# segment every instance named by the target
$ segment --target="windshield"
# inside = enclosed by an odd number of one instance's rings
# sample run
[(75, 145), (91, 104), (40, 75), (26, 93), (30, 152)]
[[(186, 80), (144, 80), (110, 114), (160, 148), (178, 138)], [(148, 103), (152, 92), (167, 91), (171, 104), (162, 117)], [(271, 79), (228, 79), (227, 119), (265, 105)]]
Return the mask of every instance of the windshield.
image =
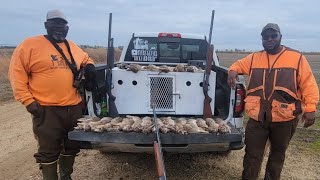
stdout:
[(127, 50), (126, 55), (124, 61), (147, 62), (153, 62), (176, 63), (188, 63), (189, 60), (206, 60), (207, 44), (206, 40), (194, 39), (176, 38), (142, 37), (135, 37), (131, 39), (131, 40)]

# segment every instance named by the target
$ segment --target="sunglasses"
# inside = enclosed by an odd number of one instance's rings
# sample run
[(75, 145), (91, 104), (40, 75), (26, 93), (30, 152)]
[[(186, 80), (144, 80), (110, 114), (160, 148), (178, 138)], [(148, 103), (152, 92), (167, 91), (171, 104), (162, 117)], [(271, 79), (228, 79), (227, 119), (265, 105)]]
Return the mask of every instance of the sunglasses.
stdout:
[(272, 40), (273, 39), (274, 39), (278, 38), (279, 34), (277, 33), (278, 34), (264, 35), (263, 34), (262, 39), (265, 40), (269, 40), (270, 36)]

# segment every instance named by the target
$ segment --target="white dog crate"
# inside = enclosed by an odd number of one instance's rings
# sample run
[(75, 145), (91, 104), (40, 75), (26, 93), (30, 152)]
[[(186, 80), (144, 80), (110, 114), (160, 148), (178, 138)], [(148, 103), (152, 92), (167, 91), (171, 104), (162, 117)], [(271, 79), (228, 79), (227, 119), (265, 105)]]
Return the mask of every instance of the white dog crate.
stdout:
[[(202, 115), (203, 113), (204, 96), (202, 86), (203, 76), (203, 72), (176, 72), (162, 73), (151, 71), (141, 71), (134, 73), (131, 71), (115, 68), (113, 71), (113, 80), (114, 87), (112, 90), (112, 94), (117, 97), (115, 101), (119, 114), (153, 114), (152, 105), (154, 105), (158, 114), (177, 115)], [(210, 75), (210, 83), (208, 94), (212, 99), (211, 104), (212, 112), (214, 112), (215, 84), (216, 74), (212, 71)]]

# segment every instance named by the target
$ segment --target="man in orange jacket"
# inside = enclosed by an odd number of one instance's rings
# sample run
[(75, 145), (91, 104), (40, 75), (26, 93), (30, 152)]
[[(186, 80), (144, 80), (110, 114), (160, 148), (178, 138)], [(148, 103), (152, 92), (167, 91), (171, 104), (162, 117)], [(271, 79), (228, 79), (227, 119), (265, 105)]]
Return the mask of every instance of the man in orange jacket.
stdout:
[(228, 83), (231, 87), (234, 87), (239, 73), (249, 75), (249, 83), (247, 91), (247, 96), (245, 100), (245, 109), (247, 114), (250, 118), (246, 127), (245, 136), (245, 142), (246, 146), (243, 164), (244, 169), (242, 175), (242, 179), (257, 179), (263, 158), (264, 151), (267, 140), (269, 139), (271, 144), (270, 151), (265, 174), (265, 179), (280, 179), (281, 172), (285, 158), (285, 152), (294, 133), (299, 120), (300, 114), (302, 114), (302, 120), (304, 123), (304, 127), (308, 127), (314, 124), (316, 107), (319, 100), (319, 90), (313, 74), (306, 58), (299, 52), (290, 48), (281, 45), (282, 34), (278, 25), (273, 23), (269, 23), (263, 28), (261, 33), (264, 50), (253, 53), (242, 59), (238, 60), (229, 68)]
[(89, 88), (95, 80), (95, 69), (93, 62), (85, 52), (74, 43), (66, 38), (69, 28), (65, 15), (60, 10), (52, 10), (47, 13), (46, 21), (44, 24), (47, 31), (47, 35), (42, 35), (25, 39), (15, 50), (12, 56), (9, 68), (9, 77), (15, 98), (26, 106), (27, 111), (32, 114), (33, 126), (33, 130), (38, 143), (38, 151), (34, 156), (42, 169), (43, 179), (58, 179), (57, 170), (57, 165), (59, 161), (59, 170), (61, 179), (71, 179), (71, 175), (76, 154), (79, 152), (79, 142), (68, 140), (68, 132), (72, 130), (77, 124), (77, 119), (82, 117), (81, 98), (77, 90), (78, 82), (81, 78), (82, 69), (84, 69), (84, 75)]

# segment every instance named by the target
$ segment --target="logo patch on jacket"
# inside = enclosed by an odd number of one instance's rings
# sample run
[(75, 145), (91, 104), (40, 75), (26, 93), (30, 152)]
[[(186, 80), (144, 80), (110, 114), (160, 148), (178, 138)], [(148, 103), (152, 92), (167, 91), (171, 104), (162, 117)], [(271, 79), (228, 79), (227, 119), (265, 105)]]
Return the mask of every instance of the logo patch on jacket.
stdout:
[(52, 61), (57, 61), (58, 60), (58, 56), (56, 55), (51, 55)]

